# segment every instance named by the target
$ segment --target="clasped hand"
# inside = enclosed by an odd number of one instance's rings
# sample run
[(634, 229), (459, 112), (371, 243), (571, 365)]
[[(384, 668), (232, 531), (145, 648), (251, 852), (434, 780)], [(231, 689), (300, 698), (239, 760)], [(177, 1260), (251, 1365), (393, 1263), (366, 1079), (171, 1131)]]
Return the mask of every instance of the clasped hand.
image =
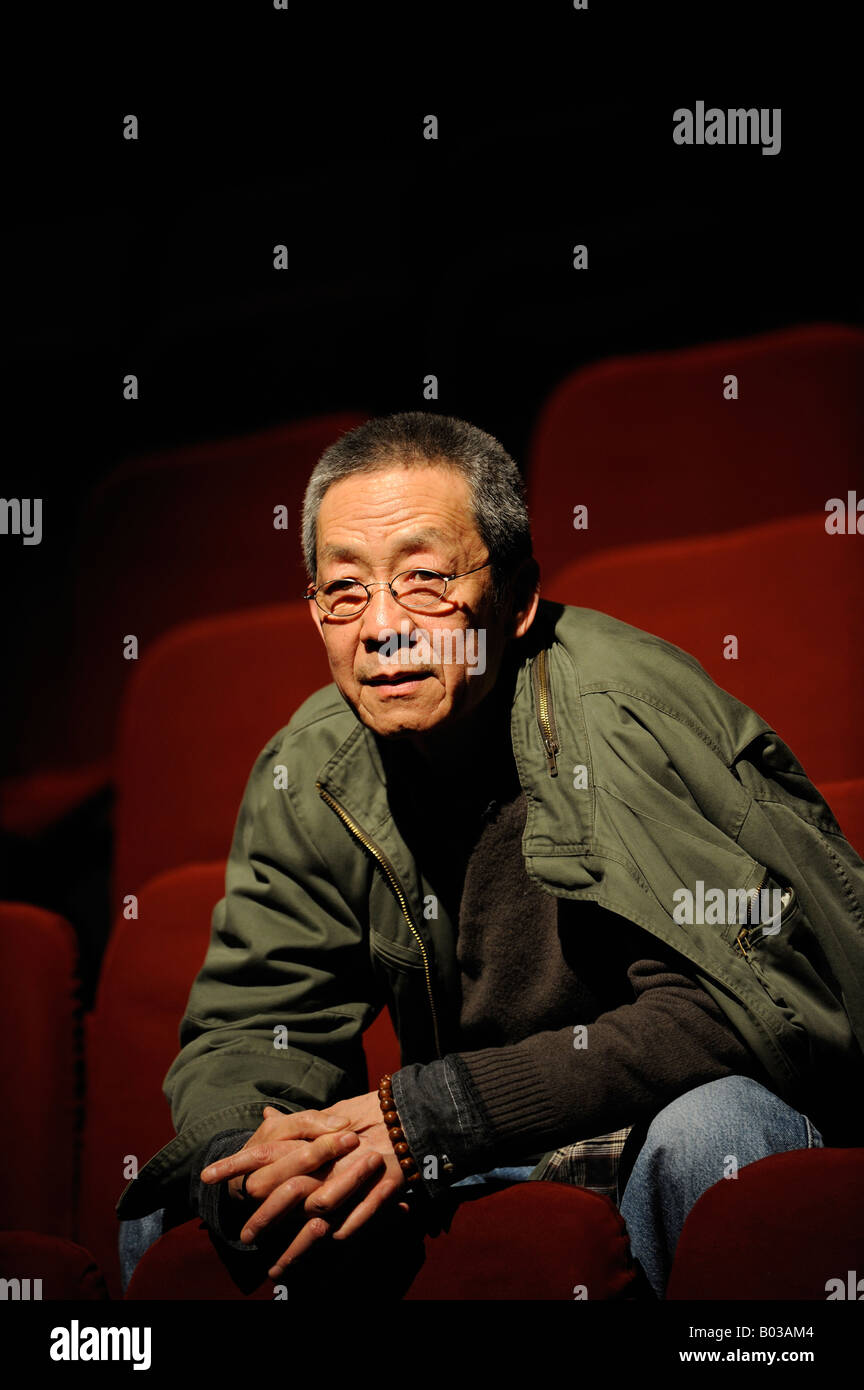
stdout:
[(376, 1091), (317, 1110), (308, 1110), (286, 1114), (265, 1105), (262, 1123), (239, 1152), (210, 1165), (201, 1172), (201, 1181), (210, 1184), (227, 1180), (230, 1196), (241, 1200), (243, 1177), (248, 1175), (244, 1194), (259, 1203), (240, 1233), (241, 1241), (252, 1244), (267, 1227), (291, 1212), (309, 1217), (268, 1273), (274, 1279), (326, 1234), (339, 1241), (354, 1233), (404, 1186), (404, 1176), (383, 1121)]

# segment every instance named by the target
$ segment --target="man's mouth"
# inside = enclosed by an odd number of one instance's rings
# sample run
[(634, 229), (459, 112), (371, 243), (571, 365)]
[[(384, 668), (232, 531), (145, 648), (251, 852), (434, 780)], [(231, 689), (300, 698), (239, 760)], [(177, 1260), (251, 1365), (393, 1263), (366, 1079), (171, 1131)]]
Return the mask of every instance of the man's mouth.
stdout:
[(428, 671), (421, 671), (417, 672), (401, 670), (390, 673), (374, 677), (365, 683), (376, 686), (400, 684), (422, 680), (433, 674)]

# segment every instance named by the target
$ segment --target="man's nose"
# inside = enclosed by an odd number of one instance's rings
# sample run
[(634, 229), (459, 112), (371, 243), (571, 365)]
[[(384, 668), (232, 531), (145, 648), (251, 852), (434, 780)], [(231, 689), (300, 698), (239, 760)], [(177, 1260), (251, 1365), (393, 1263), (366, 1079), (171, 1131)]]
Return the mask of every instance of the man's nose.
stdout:
[[(413, 616), (396, 602), (387, 584), (381, 582), (367, 586), (371, 592), (370, 602), (362, 615), (361, 639), (366, 640), (385, 641), (388, 633), (394, 630), (399, 633), (403, 631), (412, 632), (414, 625)], [(403, 630), (403, 623), (407, 625)]]

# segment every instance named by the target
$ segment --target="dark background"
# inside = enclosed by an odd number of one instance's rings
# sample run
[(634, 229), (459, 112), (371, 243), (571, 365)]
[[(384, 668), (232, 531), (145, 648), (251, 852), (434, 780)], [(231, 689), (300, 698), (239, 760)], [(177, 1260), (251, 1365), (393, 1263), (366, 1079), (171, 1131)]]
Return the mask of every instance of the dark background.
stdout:
[[(556, 3), (502, 15), (494, 6), (380, 8), (293, 4), (286, 15), (262, 4), (116, 15), (85, 31), (79, 16), (67, 39), (55, 30), (51, 70), (34, 39), (18, 53), (21, 68), (4, 176), (11, 197), (9, 425), (3, 496), (42, 496), (45, 537), (39, 547), (1, 538), (5, 655), (8, 662), (0, 772), (24, 771), (17, 738), (49, 682), (65, 679), (77, 519), (92, 486), (129, 456), (342, 408), (379, 412), (426, 407), (465, 417), (496, 435), (522, 463), (538, 410), (552, 387), (574, 367), (615, 354), (683, 346), (809, 321), (860, 322), (860, 224), (856, 216), (859, 121), (852, 86), (820, 56), (831, 22), (798, 29), (791, 12), (764, 11), (763, 58), (744, 76), (759, 7), (673, 21), (669, 14), (593, 3), (587, 13)], [(782, 150), (772, 158), (755, 148), (675, 146), (671, 113), (699, 99), (718, 106), (782, 107)], [(690, 51), (661, 73), (654, 54), (671, 42)], [(725, 36), (730, 57), (709, 77), (705, 57)], [(571, 269), (575, 242), (589, 245), (589, 271)], [(138, 374), (141, 399), (122, 400), (125, 373)], [(289, 270), (272, 269), (272, 247), (289, 246)], [(439, 377), (438, 403), (423, 401), (425, 374)], [(123, 116), (139, 118), (139, 141), (123, 140)], [(439, 117), (439, 141), (423, 139), (423, 116)], [(794, 32), (799, 49), (791, 62), (776, 46)], [(59, 752), (44, 728), (45, 760)]]

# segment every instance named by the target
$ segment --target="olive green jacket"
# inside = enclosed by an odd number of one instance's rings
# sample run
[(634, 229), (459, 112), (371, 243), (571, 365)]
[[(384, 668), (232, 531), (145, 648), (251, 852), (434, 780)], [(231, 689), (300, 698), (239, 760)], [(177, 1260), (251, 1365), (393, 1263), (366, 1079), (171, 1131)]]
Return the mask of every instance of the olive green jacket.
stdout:
[[(864, 865), (787, 746), (760, 717), (714, 684), (695, 659), (672, 645), (599, 612), (542, 601), (531, 631), (511, 650), (517, 666), (511, 717), (512, 746), (529, 809), (522, 844), (527, 874), (544, 890), (559, 897), (593, 901), (638, 924), (691, 962), (694, 975), (763, 1064), (779, 1095), (823, 1125), (858, 1115), (864, 1061)], [(323, 1106), (369, 1089), (361, 1035), (384, 1005), (390, 1006), (404, 1064), (429, 1061), (459, 1049), (456, 926), (438, 904), (436, 917), (427, 906), (434, 891), (392, 822), (378, 740), (355, 716), (334, 684), (310, 697), (256, 759), (240, 809), (226, 874), (226, 895), (214, 908), (211, 943), (180, 1028), (181, 1050), (164, 1081), (178, 1136), (147, 1163), (117, 1203), (120, 1217), (133, 1217), (186, 1197), (190, 1174), (206, 1142), (221, 1129), (258, 1127), (265, 1102), (290, 1110)], [(680, 924), (674, 918), (680, 888), (698, 889), (749, 890), (769, 883), (794, 890), (772, 934), (732, 922)]]

